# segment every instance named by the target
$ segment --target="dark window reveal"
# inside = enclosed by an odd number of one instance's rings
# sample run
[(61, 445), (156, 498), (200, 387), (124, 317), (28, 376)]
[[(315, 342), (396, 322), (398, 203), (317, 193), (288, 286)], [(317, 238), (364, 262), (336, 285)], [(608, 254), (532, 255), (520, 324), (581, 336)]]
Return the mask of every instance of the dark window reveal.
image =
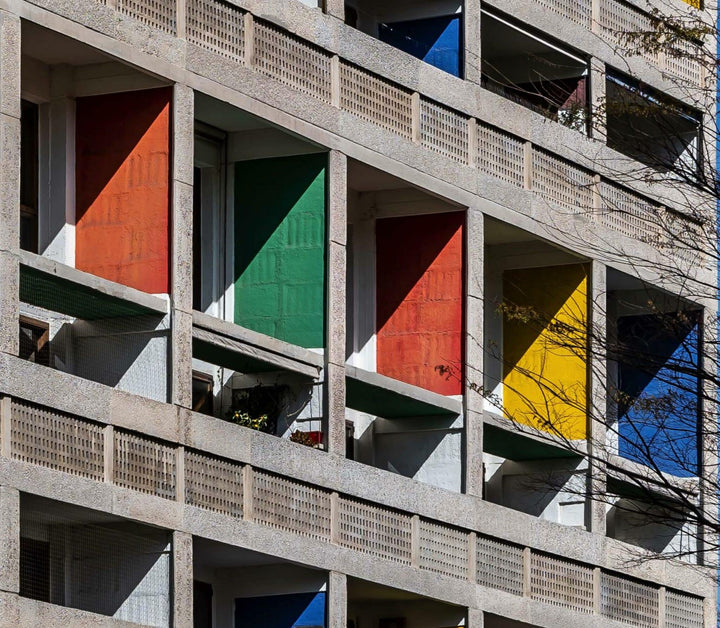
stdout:
[(38, 249), (38, 106), (28, 101), (23, 100), (21, 104), (21, 160), (20, 185), (21, 189), (20, 198), (20, 248), (37, 253)]

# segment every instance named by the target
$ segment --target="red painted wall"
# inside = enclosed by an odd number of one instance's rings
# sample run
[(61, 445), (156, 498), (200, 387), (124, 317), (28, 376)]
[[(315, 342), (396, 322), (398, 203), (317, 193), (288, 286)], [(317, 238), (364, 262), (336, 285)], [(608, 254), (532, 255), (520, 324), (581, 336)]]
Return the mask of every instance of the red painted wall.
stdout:
[[(463, 244), (464, 212), (377, 220), (376, 229), (377, 285), (377, 372), (445, 395), (462, 394), (463, 329), (463, 290), (464, 268)], [(448, 378), (436, 372), (437, 365), (448, 365), (457, 369), (454, 377)]]
[(76, 268), (149, 293), (167, 293), (169, 289), (169, 176), (171, 87), (150, 90), (81, 98), (76, 102)]

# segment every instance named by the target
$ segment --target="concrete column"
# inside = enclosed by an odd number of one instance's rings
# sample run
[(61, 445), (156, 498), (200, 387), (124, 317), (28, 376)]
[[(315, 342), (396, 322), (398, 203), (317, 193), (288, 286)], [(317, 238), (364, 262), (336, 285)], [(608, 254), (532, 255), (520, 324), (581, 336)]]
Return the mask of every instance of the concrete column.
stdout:
[(479, 391), (483, 383), (483, 337), (484, 321), (483, 317), (484, 279), (484, 215), (478, 210), (471, 208), (467, 210), (465, 243), (467, 265), (466, 274), (466, 329), (464, 407), (465, 432), (464, 447), (465, 493), (481, 497), (483, 485), (483, 398)]
[(19, 342), (18, 325), (18, 261), (16, 256), (10, 253), (19, 247), (20, 155), (20, 117), (21, 113), (20, 98), (20, 21), (18, 17), (4, 11), (0, 11), (0, 92), (0, 154), (2, 166), (0, 170), (0, 351), (17, 355)]
[[(703, 382), (700, 413), (701, 447), (699, 458), (701, 479), (700, 492), (701, 502), (706, 520), (710, 522), (717, 521), (718, 505), (719, 497), (717, 493), (718, 469), (718, 459), (717, 448), (718, 444), (717, 419), (712, 400), (717, 399), (718, 391), (715, 384), (717, 380), (718, 348), (717, 313), (711, 299), (704, 309), (702, 355), (702, 368), (706, 376)], [(701, 542), (698, 549), (703, 552), (700, 556), (703, 564), (717, 569), (718, 563), (717, 545), (719, 541), (718, 534), (709, 526), (704, 526), (699, 530)]]
[(586, 505), (587, 511), (586, 519), (588, 527), (592, 532), (602, 535), (606, 535), (606, 506), (602, 498), (606, 493), (606, 486), (607, 428), (608, 408), (607, 345), (608, 341), (607, 330), (607, 287), (606, 280), (607, 270), (605, 265), (593, 260), (590, 284), (590, 314), (589, 327), (591, 335), (589, 363), (589, 402), (590, 414), (588, 422), (588, 450), (591, 456), (588, 467), (589, 499)]
[(464, 79), (479, 85), (481, 81), (481, 4), (480, 0), (465, 0), (463, 8), (464, 34), (464, 66), (465, 70)]
[(20, 509), (19, 490), (5, 486), (0, 486), (0, 591), (15, 593), (19, 593), (19, 579), (20, 567), (19, 562), (20, 548)]
[(327, 424), (326, 435), (327, 452), (341, 456), (345, 456), (345, 361), (346, 339), (346, 262), (347, 227), (347, 156), (337, 151), (330, 151), (328, 169), (328, 227), (327, 258), (328, 262), (325, 367), (326, 389), (325, 420)]
[(590, 63), (589, 84), (589, 99), (591, 126), (591, 135), (595, 138), (605, 142), (606, 138), (606, 96), (605, 73), (605, 64), (596, 58), (592, 58)]
[(467, 616), (467, 628), (483, 628), (484, 624), (484, 612), (480, 610), (474, 609), (468, 609)]
[(340, 20), (344, 22), (345, 18), (345, 0), (323, 0), (323, 6), (325, 13)]
[(172, 543), (173, 567), (173, 628), (193, 628), (193, 542), (192, 535), (184, 532), (174, 531)]
[(172, 222), (171, 298), (172, 308), (172, 351), (170, 363), (172, 370), (172, 402), (183, 407), (190, 408), (192, 399), (192, 294), (193, 262), (192, 258), (193, 228), (194, 96), (193, 90), (185, 85), (175, 84), (173, 98), (172, 183), (172, 208), (171, 212)]
[(330, 571), (328, 579), (328, 602), (327, 606), (328, 612), (328, 628), (347, 628), (347, 576), (341, 573)]
[(40, 149), (39, 177), (41, 184), (39, 190), (39, 222), (38, 243), (40, 254), (70, 266), (75, 266), (75, 233), (76, 211), (75, 168), (75, 109), (73, 67), (66, 64), (51, 68), (50, 79), (51, 102), (44, 107), (47, 117), (40, 115), (40, 131), (42, 138)]

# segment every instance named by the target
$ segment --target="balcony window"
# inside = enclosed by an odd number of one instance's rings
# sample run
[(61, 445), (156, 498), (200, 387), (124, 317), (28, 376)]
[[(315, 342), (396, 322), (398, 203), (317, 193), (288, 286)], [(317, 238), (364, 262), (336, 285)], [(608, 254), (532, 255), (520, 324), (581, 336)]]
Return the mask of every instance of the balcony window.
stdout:
[(463, 18), (463, 4), (452, 0), (421, 3), (387, 3), (376, 0), (353, 0), (345, 6), (346, 23), (388, 44), (452, 75), (462, 77), (464, 69)]
[(20, 215), (20, 248), (37, 253), (38, 249), (38, 105), (22, 99), (21, 108), (21, 132)]
[(381, 40), (438, 68), (455, 76), (461, 76), (463, 72), (462, 37), (462, 15), (451, 15), (412, 20), (402, 21), (379, 24), (378, 31)]
[(485, 88), (562, 124), (582, 132), (588, 132), (588, 92), (587, 88), (588, 66), (587, 60), (546, 38), (541, 37), (503, 17), (483, 10), (482, 19), (482, 83)]
[(701, 164), (700, 139), (701, 118), (700, 114), (663, 95), (640, 84), (629, 77), (616, 72), (608, 72), (606, 76), (606, 110), (607, 142), (610, 147), (657, 170), (674, 174), (680, 179), (693, 180)]

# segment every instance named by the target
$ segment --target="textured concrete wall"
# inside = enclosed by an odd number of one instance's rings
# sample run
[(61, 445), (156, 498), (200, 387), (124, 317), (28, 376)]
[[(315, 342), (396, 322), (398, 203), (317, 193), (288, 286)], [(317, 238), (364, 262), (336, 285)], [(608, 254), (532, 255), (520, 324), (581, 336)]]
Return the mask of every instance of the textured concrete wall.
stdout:
[(240, 162), (235, 166), (235, 323), (291, 343), (310, 348), (323, 348), (325, 341), (325, 223), (327, 154), (317, 154)]
[[(378, 220), (376, 228), (377, 262), (377, 372), (446, 395), (462, 394), (463, 324), (463, 248), (464, 212)], [(449, 366), (457, 371), (448, 378), (437, 371), (437, 366)]]
[(169, 288), (169, 234), (168, 230), (169, 200), (170, 108), (172, 89), (161, 89), (82, 98), (77, 100), (76, 119), (76, 268), (151, 293), (167, 293)]
[(548, 430), (547, 421), (551, 422), (552, 429), (571, 439), (583, 439), (586, 434), (586, 415), (585, 408), (587, 388), (586, 353), (585, 348), (588, 304), (587, 297), (587, 270), (584, 265), (565, 266), (505, 271), (503, 282), (504, 303), (508, 309), (504, 317), (503, 340), (503, 403), (506, 414), (514, 420), (543, 429)]

